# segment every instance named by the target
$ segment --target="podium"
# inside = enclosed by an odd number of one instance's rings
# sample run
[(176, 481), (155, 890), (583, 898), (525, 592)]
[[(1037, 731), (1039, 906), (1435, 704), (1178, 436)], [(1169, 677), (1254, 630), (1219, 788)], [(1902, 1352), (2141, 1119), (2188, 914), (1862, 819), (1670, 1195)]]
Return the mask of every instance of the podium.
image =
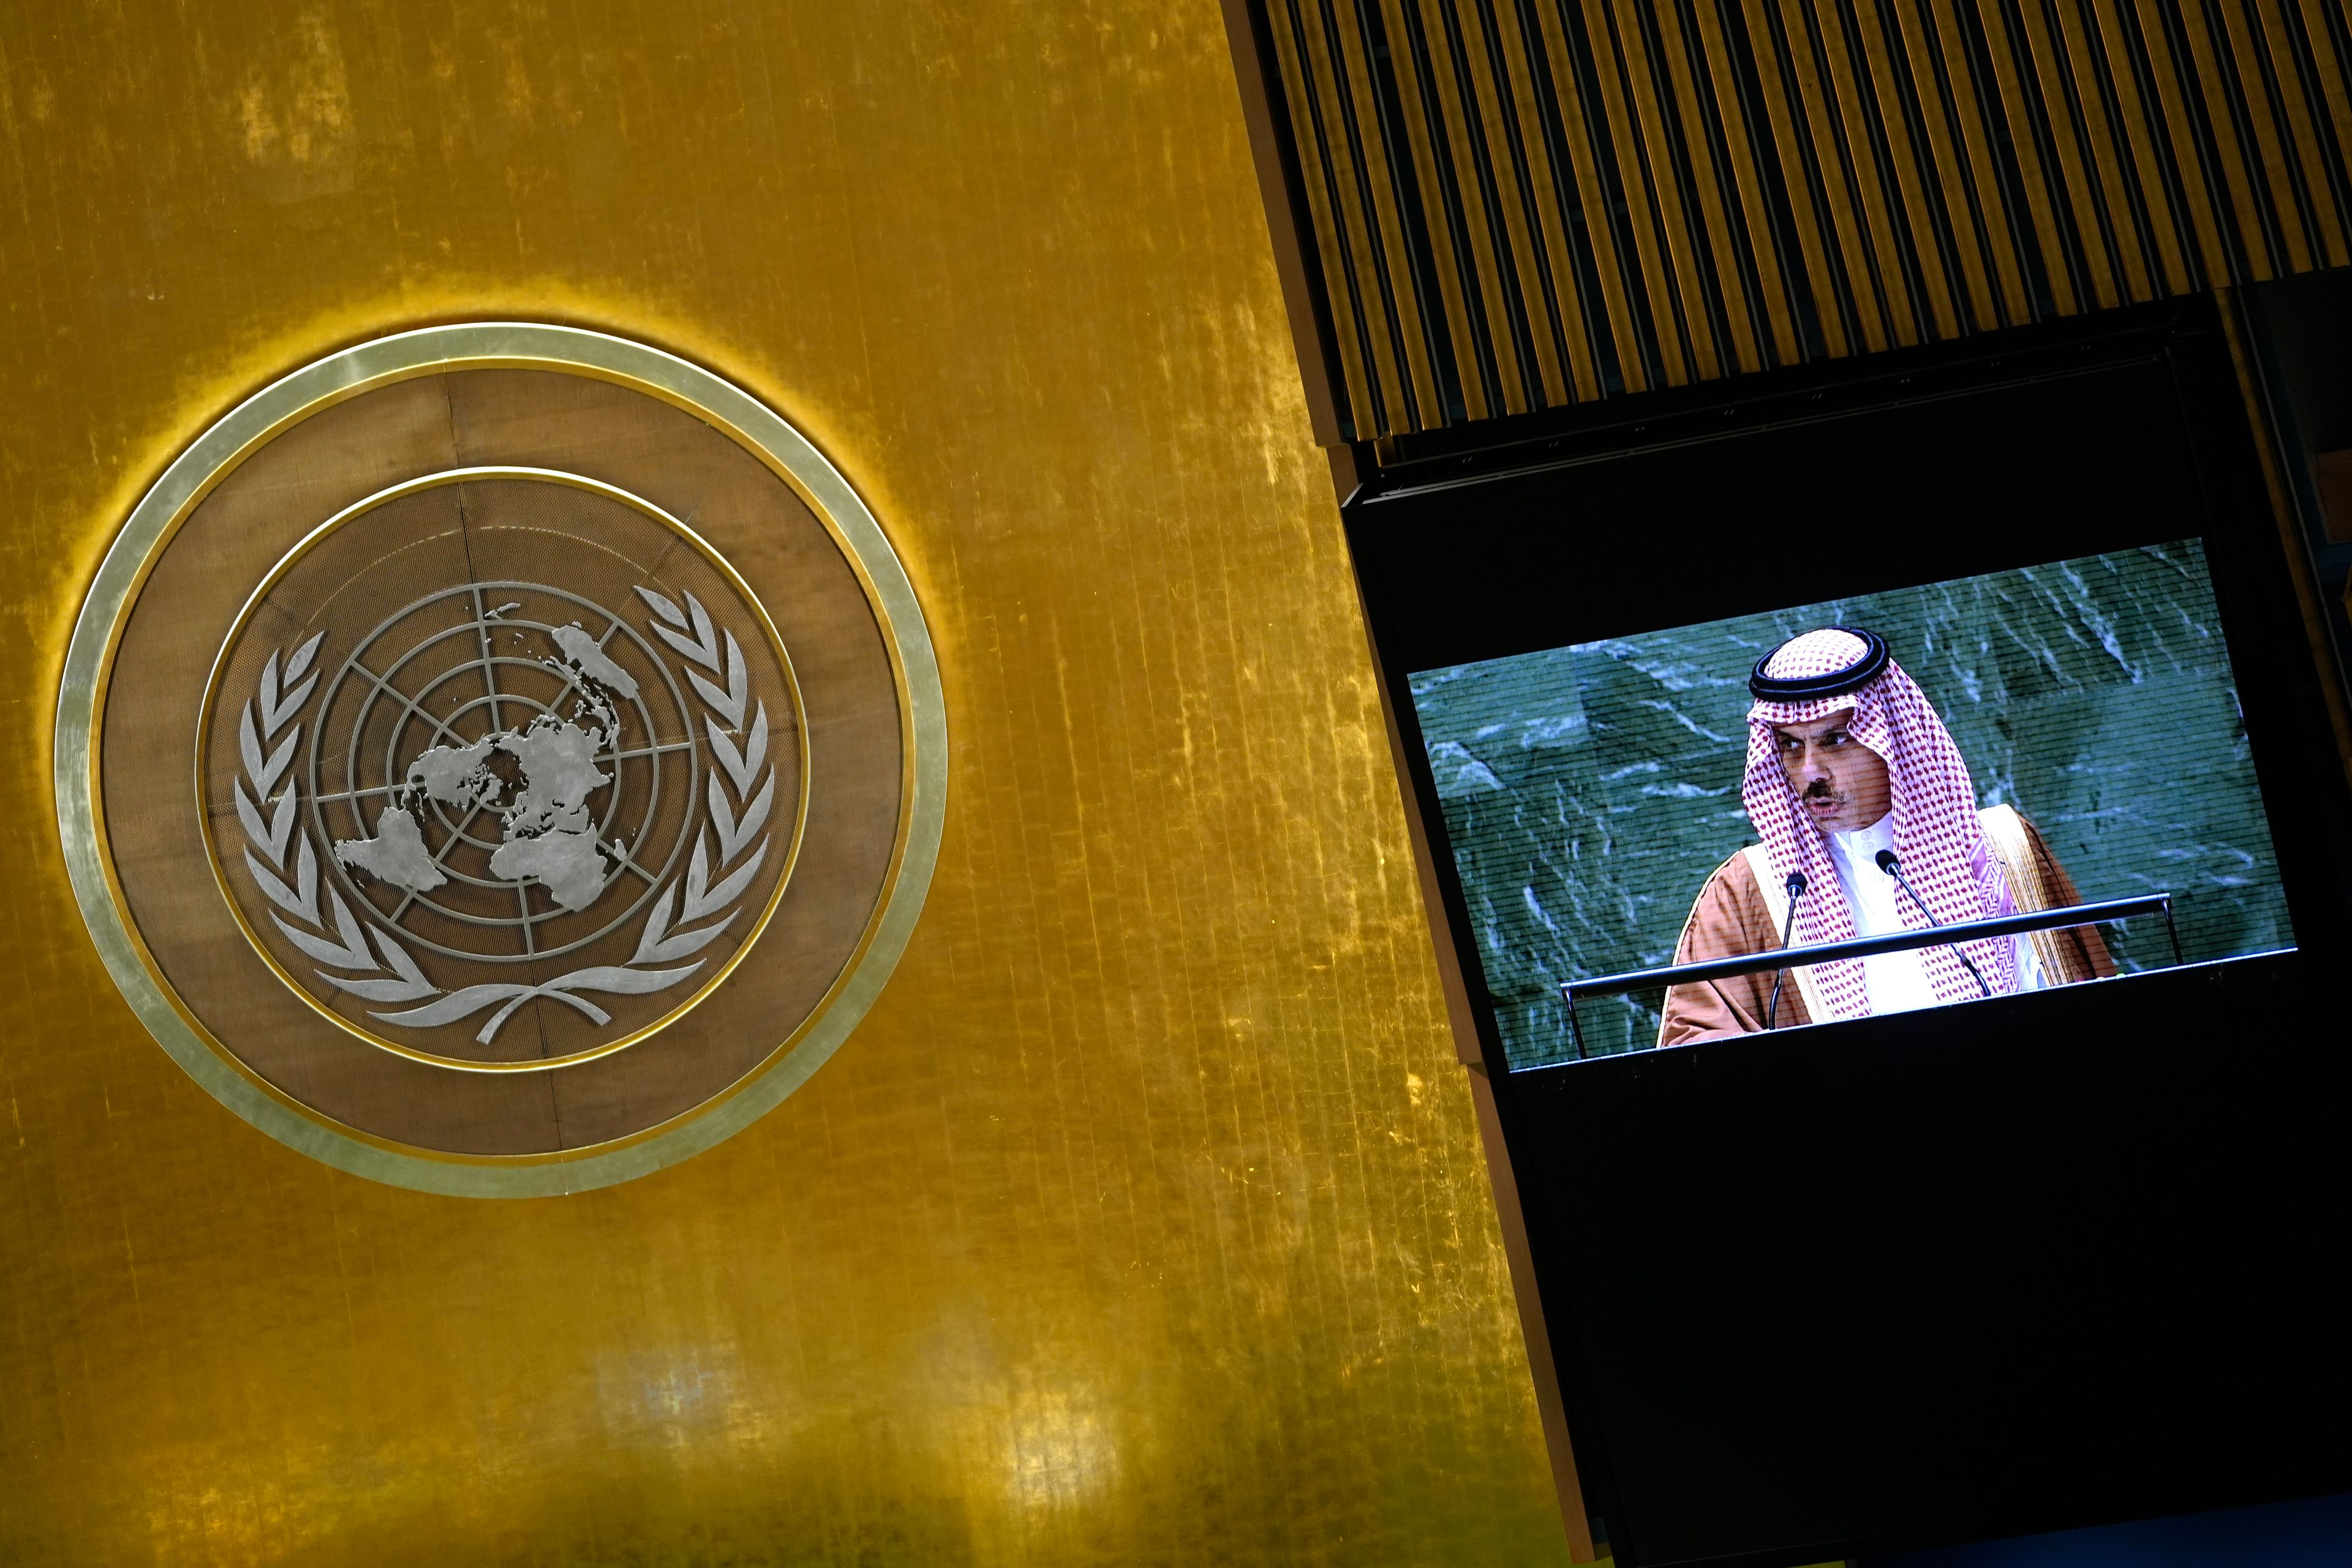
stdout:
[(1559, 984), (1570, 1033), (1578, 1061), (1588, 1059), (1575, 1009), (1578, 999), (1735, 977), (1754, 973), (2081, 926), (2160, 913), (2165, 919), (2175, 966), (2182, 961), (2170, 894), (2156, 894), (2083, 904), (1912, 931), (1636, 971)]

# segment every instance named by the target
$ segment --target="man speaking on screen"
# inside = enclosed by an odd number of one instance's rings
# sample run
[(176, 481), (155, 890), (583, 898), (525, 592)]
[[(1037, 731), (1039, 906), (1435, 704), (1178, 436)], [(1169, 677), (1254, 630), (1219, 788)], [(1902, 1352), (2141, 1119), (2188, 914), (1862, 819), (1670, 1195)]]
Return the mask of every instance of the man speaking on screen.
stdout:
[[(1712, 874), (1688, 916), (1674, 962), (1683, 963), (1950, 924), (2079, 903), (2075, 888), (2034, 828), (2008, 805), (1979, 811), (1966, 763), (1930, 702), (1871, 631), (1835, 626), (1798, 636), (1759, 658), (1753, 670), (1743, 804), (1760, 842), (1733, 856)], [(1865, 1016), (2109, 976), (2115, 969), (2097, 931), (2088, 928), (1944, 945), (1669, 989), (1658, 1044), (1670, 1046), (1793, 1025)]]

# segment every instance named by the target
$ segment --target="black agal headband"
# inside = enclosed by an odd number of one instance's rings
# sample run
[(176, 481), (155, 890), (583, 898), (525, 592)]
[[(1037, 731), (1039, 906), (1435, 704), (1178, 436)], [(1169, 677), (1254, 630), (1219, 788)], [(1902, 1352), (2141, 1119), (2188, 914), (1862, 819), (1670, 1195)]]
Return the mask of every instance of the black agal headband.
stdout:
[(1886, 643), (1874, 632), (1853, 626), (1836, 626), (1829, 629), (1843, 632), (1861, 640), (1865, 649), (1856, 662), (1842, 669), (1802, 678), (1776, 678), (1767, 675), (1767, 666), (1789, 642), (1775, 647), (1756, 661), (1748, 687), (1757, 700), (1789, 703), (1798, 703), (1848, 694), (1857, 690), (1882, 674), (1891, 661)]

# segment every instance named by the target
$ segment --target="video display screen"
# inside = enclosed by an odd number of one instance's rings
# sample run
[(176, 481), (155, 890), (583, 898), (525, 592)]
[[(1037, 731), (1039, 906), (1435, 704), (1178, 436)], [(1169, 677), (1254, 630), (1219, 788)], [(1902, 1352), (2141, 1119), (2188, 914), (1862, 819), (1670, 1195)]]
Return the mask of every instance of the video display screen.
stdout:
[[(2181, 961), (2193, 963), (2293, 947), (2293, 934), (2202, 545), (2192, 539), (1412, 673), (1412, 696), (1506, 1055), (1514, 1068), (1574, 1058), (1559, 983), (2159, 893), (2171, 895)], [(2147, 914), (2124, 921), (1950, 943), (1579, 1001), (1585, 1054), (1614, 1054), (2126, 976), (2175, 962), (2165, 920)]]

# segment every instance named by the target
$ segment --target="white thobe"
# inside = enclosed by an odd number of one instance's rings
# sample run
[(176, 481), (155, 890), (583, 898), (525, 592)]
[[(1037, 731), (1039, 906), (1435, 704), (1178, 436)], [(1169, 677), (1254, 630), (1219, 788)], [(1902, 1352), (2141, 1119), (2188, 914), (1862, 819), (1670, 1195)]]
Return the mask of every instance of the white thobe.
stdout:
[[(1868, 828), (1828, 834), (1830, 853), (1859, 938), (1908, 931), (1901, 913), (1910, 896), (1875, 863), (1878, 853), (1895, 847), (1891, 812)], [(1866, 994), (1874, 1014), (1891, 1013), (1939, 1005), (1918, 949), (1863, 959)], [(2013, 937), (2019, 991), (2037, 989), (2042, 984), (2040, 967), (2030, 937)]]

